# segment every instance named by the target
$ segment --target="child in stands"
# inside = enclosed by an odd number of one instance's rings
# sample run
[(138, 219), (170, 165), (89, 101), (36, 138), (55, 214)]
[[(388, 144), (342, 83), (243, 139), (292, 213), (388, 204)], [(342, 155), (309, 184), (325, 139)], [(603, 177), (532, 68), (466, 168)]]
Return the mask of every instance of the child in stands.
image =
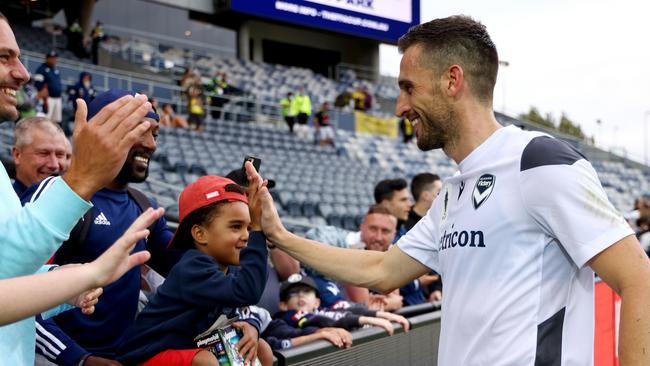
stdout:
[(217, 357), (207, 350), (197, 347), (195, 337), (208, 329), (223, 315), (229, 318), (240, 317), (233, 325), (243, 333), (237, 348), (248, 363), (258, 357), (263, 365), (272, 364), (271, 348), (262, 340), (258, 340), (260, 325), (255, 318), (242, 319), (242, 315), (251, 313), (243, 308), (259, 301), (265, 286), (267, 275), (267, 253), (266, 240), (260, 226), (261, 213), (257, 198), (259, 194), (267, 190), (266, 185), (252, 182), (246, 196), (243, 188), (229, 179), (215, 176), (204, 176), (186, 187), (179, 197), (179, 227), (169, 246), (186, 251), (128, 332), (118, 354), (118, 361), (127, 364), (182, 366), (199, 365), (218, 365)]
[(338, 347), (349, 347), (353, 339), (347, 331), (366, 325), (383, 327), (391, 336), (394, 332), (391, 321), (401, 324), (405, 332), (409, 330), (410, 324), (403, 316), (381, 311), (369, 310), (365, 307), (355, 306), (345, 309), (326, 309), (320, 308), (320, 299), (317, 285), (311, 278), (296, 273), (281, 285), (280, 292), (280, 312), (274, 316), (274, 320), (270, 323), (265, 332), (264, 337), (274, 349), (284, 349), (318, 339), (326, 340)]

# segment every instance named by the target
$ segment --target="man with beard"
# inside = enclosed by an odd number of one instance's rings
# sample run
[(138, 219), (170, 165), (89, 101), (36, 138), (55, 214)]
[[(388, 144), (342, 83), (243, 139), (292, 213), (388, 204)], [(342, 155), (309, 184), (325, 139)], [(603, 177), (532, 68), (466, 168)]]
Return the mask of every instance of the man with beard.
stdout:
[[(46, 320), (37, 317), (36, 353), (57, 365), (78, 365), (82, 360), (84, 365), (102, 365), (119, 364), (113, 360), (115, 348), (121, 343), (123, 334), (135, 319), (141, 286), (141, 266), (136, 266), (117, 281), (106, 287), (92, 317), (83, 314), (75, 309)], [(143, 194), (129, 187), (128, 183), (139, 183), (147, 180), (149, 160), (156, 149), (156, 139), (159, 129), (158, 116), (152, 109), (144, 118), (151, 124), (150, 129), (131, 149), (123, 166), (116, 178), (93, 196), (91, 200), (93, 207), (89, 216), (84, 240), (78, 237), (85, 230), (73, 230), (70, 240), (64, 243), (53, 257), (53, 262), (59, 264), (92, 262), (106, 250), (146, 208), (136, 200)], [(162, 217), (150, 227), (150, 235), (136, 244), (134, 252), (148, 250), (152, 255), (147, 264), (161, 274), (166, 275), (177, 259), (175, 252), (167, 251), (167, 246), (173, 234), (167, 227), (166, 220)], [(89, 105), (89, 118), (93, 116), (106, 105), (130, 93), (122, 90), (110, 90), (99, 95)], [(38, 192), (31, 197), (25, 197), (26, 202), (39, 200)], [(42, 358), (38, 357), (39, 364), (47, 364)], [(158, 207), (154, 202), (148, 202), (149, 206)], [(78, 225), (85, 225), (83, 220)]]
[[(82, 101), (78, 101), (78, 109), (75, 116), (74, 155), (71, 167), (63, 177), (54, 178), (42, 189), (39, 201), (22, 207), (5, 169), (0, 167), (0, 248), (0, 279), (34, 274), (47, 260), (67, 237), (71, 229), (91, 206), (88, 201), (96, 191), (115, 178), (131, 147), (149, 127), (149, 122), (140, 123), (150, 107), (145, 96), (135, 98), (129, 95), (109, 105), (93, 117), (90, 123), (86, 123), (87, 105)], [(15, 121), (18, 117), (16, 92), (30, 78), (20, 59), (20, 50), (6, 17), (0, 14), (0, 121)], [(14, 365), (33, 364), (35, 344), (33, 335), (35, 326), (33, 318), (23, 320), (0, 328), (0, 354), (4, 363)]]
[[(424, 151), (440, 148), (459, 165), (459, 172), (444, 181), (443, 188), (427, 215), (386, 252), (357, 251), (322, 245), (299, 237), (285, 230), (268, 194), (262, 195), (263, 209), (262, 227), (268, 239), (306, 265), (330, 277), (347, 283), (389, 291), (432, 270), (439, 272), (445, 285), (437, 365), (590, 365), (594, 357), (594, 270), (621, 298), (618, 354), (622, 365), (650, 365), (650, 261), (622, 216), (610, 203), (591, 164), (567, 143), (542, 133), (521, 130), (515, 126), (503, 127), (496, 120), (492, 107), (492, 99), (498, 68), (498, 53), (484, 26), (465, 15), (434, 20), (414, 27), (397, 42), (402, 53), (396, 114), (414, 121), (418, 147)], [(258, 173), (249, 166), (246, 173), (252, 178)]]

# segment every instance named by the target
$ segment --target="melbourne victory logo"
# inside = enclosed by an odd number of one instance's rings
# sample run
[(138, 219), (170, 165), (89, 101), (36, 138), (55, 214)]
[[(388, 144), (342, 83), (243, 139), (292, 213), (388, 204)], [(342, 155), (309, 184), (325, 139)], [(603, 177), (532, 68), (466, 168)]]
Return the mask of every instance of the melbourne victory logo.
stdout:
[(491, 174), (483, 174), (478, 180), (474, 188), (472, 196), (473, 203), (475, 210), (488, 199), (493, 190), (495, 183), (495, 176)]

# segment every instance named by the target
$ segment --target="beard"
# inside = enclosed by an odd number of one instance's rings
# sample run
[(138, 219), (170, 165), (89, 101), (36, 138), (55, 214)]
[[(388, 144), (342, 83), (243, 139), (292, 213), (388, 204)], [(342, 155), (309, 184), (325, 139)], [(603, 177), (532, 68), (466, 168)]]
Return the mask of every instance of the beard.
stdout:
[(134, 163), (135, 152), (131, 151), (128, 156), (123, 166), (115, 179), (119, 183), (125, 185), (129, 183), (139, 183), (143, 182), (147, 179), (149, 170), (149, 165), (144, 172), (138, 170)]
[(5, 106), (0, 105), (0, 123), (4, 122), (15, 121), (18, 119), (19, 115), (18, 111), (16, 107), (12, 105), (3, 105)]
[(435, 149), (443, 149), (456, 139), (458, 135), (458, 128), (456, 120), (456, 115), (451, 106), (443, 101), (434, 99), (433, 107), (429, 108), (427, 113), (419, 114), (420, 120), (416, 128), (420, 128), (420, 133), (416, 135), (418, 148), (423, 151), (427, 151)]

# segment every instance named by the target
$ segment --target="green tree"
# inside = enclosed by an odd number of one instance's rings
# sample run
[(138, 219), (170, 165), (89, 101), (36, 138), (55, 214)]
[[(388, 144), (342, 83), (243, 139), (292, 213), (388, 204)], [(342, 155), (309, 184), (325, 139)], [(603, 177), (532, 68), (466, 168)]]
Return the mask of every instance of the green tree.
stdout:
[(533, 123), (553, 129), (557, 129), (550, 114), (547, 114), (547, 118), (543, 117), (536, 107), (531, 106), (528, 112), (529, 113), (521, 114), (517, 117), (520, 119), (526, 120)]
[(585, 136), (580, 126), (572, 121), (568, 117), (565, 113), (562, 113), (558, 127), (558, 130), (563, 133), (573, 136), (582, 140), (584, 140)]

